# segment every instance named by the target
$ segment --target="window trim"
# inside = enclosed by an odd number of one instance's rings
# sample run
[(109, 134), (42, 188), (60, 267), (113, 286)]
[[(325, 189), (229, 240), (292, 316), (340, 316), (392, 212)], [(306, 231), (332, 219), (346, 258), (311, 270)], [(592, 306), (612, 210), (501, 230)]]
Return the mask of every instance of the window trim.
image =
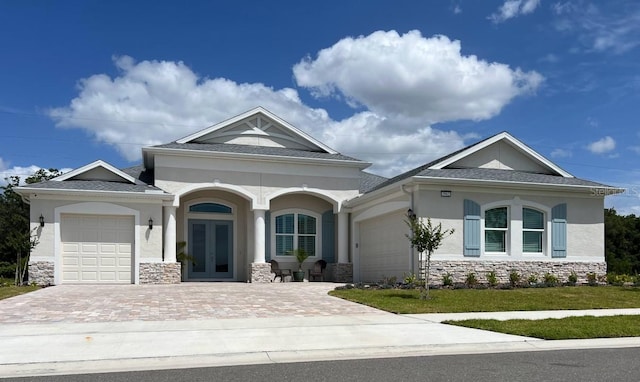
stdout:
[[(498, 204), (496, 205), (489, 205), (485, 208), (484, 206), (481, 212), (481, 228), (482, 232), (481, 239), (482, 240), (481, 245), (482, 253), (489, 255), (508, 255), (511, 251), (511, 230), (512, 226), (511, 219), (512, 216), (511, 211), (511, 206), (503, 204)], [(506, 208), (507, 218), (507, 228), (486, 228), (486, 212), (492, 210), (499, 208)], [(505, 251), (486, 251), (486, 233), (487, 229), (491, 231), (500, 231), (505, 232)]]
[[(271, 211), (270, 222), (270, 243), (271, 259), (286, 259), (295, 261), (295, 257), (284, 255), (276, 255), (276, 217), (288, 214), (294, 214), (294, 241), (293, 243), (294, 249), (297, 248), (298, 238), (298, 215), (301, 214), (310, 216), (316, 219), (315, 248), (315, 256), (309, 256), (309, 259), (318, 259), (322, 258), (322, 215), (310, 210), (295, 208), (291, 208), (274, 211)], [(301, 234), (304, 236), (311, 236), (308, 234)]]
[[(532, 255), (544, 255), (547, 253), (546, 248), (547, 242), (548, 220), (548, 214), (543, 210), (534, 207), (528, 204), (522, 204), (522, 252), (523, 256)], [(529, 252), (525, 251), (524, 246), (524, 232), (542, 232), (541, 252)], [(542, 214), (543, 228), (539, 229), (532, 229), (524, 227), (524, 210), (526, 209), (532, 210)]]

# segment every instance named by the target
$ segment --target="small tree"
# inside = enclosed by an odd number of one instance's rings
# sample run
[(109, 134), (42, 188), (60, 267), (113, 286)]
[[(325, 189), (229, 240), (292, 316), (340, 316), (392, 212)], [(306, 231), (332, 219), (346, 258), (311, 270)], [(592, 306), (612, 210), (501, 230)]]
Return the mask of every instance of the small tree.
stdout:
[(411, 230), (411, 234), (406, 235), (410, 242), (412, 247), (418, 250), (419, 253), (427, 253), (424, 279), (425, 281), (424, 287), (422, 287), (421, 295), (421, 299), (429, 299), (429, 283), (430, 259), (433, 252), (439, 248), (443, 239), (454, 233), (454, 229), (442, 230), (442, 226), (440, 222), (436, 227), (432, 225), (430, 218), (427, 218), (426, 226), (421, 219), (413, 217), (406, 221)]

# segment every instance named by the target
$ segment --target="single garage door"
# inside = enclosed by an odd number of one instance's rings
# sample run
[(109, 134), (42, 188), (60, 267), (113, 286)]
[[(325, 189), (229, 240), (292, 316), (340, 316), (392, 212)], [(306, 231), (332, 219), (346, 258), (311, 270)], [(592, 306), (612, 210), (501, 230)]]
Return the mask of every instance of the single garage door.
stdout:
[(104, 283), (125, 284), (132, 283), (132, 260), (134, 237), (134, 218), (129, 216), (91, 215), (67, 214), (61, 216), (62, 278), (62, 283)]
[(406, 216), (403, 211), (365, 220), (360, 223), (360, 276), (362, 282), (377, 282), (386, 277), (396, 276), (400, 282), (404, 274), (411, 272), (410, 255), (410, 245), (406, 236), (409, 230), (405, 222)]

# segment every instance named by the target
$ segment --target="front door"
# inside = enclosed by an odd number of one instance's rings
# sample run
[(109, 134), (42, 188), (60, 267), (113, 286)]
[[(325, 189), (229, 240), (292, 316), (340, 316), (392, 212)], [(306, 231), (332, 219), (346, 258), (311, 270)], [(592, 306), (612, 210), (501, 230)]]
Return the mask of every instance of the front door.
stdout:
[(233, 278), (233, 221), (217, 220), (189, 219), (188, 224), (188, 243), (189, 253), (194, 259), (194, 263), (189, 263), (188, 274), (188, 278), (192, 280), (219, 279), (229, 279)]

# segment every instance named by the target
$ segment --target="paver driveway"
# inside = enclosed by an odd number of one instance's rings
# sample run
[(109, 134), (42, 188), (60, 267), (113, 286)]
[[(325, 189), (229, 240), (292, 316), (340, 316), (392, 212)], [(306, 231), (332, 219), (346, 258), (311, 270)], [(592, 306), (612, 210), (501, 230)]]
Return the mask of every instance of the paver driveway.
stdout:
[(0, 323), (95, 322), (189, 320), (197, 319), (293, 317), (384, 313), (378, 310), (327, 295), (328, 291), (333, 289), (339, 284), (327, 283), (282, 283), (260, 284), (234, 283), (183, 283), (176, 285), (63, 285), (51, 287), (0, 301)]

